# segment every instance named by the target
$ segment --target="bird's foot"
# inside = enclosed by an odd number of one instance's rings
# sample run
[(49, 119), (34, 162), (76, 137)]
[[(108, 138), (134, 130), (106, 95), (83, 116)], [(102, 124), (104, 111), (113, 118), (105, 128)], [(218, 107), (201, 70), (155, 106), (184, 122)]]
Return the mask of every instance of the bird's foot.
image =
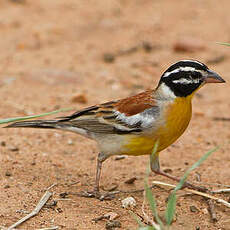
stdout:
[(202, 192), (209, 192), (209, 189), (203, 186), (199, 186), (192, 184), (188, 182), (184, 182), (184, 183), (181, 189), (186, 188), (188, 188)]
[(102, 193), (96, 190), (92, 190), (94, 191), (82, 191), (79, 195), (82, 197), (91, 198), (95, 198), (101, 200), (99, 201), (107, 200), (111, 200), (115, 198), (115, 194), (117, 193), (116, 191), (110, 192)]
[[(202, 192), (209, 193), (210, 191), (210, 190), (203, 186), (198, 186), (193, 184), (186, 181), (186, 183), (185, 181), (181, 189), (186, 188), (188, 188)], [(176, 177), (170, 174), (168, 174), (160, 170), (156, 170), (158, 171), (155, 171), (155, 173), (166, 177), (178, 182), (180, 182), (181, 178)]]

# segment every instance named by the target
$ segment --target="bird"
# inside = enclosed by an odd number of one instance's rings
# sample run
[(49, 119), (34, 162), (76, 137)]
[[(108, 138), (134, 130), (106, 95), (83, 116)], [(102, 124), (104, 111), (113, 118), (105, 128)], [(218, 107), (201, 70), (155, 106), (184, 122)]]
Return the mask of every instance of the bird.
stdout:
[[(131, 156), (150, 155), (150, 168), (155, 173), (179, 181), (179, 178), (166, 173), (160, 168), (159, 157), (159, 153), (175, 142), (185, 131), (191, 119), (192, 113), (192, 99), (196, 92), (207, 83), (223, 83), (226, 81), (215, 72), (211, 70), (204, 64), (196, 60), (180, 60), (172, 65), (164, 71), (160, 78), (159, 82), (155, 89), (149, 89), (136, 95), (121, 99), (95, 105), (75, 112), (68, 116), (58, 118), (51, 120), (35, 120), (15, 122), (5, 127), (7, 128), (26, 127), (33, 128), (56, 129), (74, 132), (96, 141), (98, 144), (99, 154), (98, 152), (95, 183), (94, 188), (90, 195), (99, 198), (101, 195), (99, 188), (102, 164), (105, 160), (114, 155), (126, 155)], [(186, 182), (186, 186), (198, 189), (195, 185)], [(157, 142), (157, 149), (154, 155), (151, 154)]]

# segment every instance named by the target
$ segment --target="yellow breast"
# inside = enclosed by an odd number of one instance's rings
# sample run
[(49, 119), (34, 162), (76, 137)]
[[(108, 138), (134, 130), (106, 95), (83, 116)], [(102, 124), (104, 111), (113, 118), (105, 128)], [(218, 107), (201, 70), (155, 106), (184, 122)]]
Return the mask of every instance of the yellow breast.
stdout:
[(187, 127), (190, 121), (192, 112), (191, 101), (192, 96), (189, 96), (185, 98), (177, 98), (171, 103), (166, 106), (164, 111), (162, 112), (162, 116), (164, 116), (164, 120), (163, 124), (158, 129), (153, 131), (153, 133), (150, 132), (148, 135), (132, 136), (127, 137), (127, 143), (129, 143), (125, 145), (125, 152), (122, 154), (133, 155), (140, 155), (151, 154), (152, 150), (157, 139), (159, 140), (159, 145), (158, 152), (164, 149), (170, 145), (178, 139), (183, 133)]
[(159, 151), (163, 150), (177, 140), (183, 133), (186, 129), (190, 121), (192, 113), (191, 98), (192, 97), (189, 97), (185, 98), (176, 98), (172, 104), (170, 105), (165, 113), (165, 125), (159, 128), (157, 135), (159, 138), (160, 145), (159, 147)]

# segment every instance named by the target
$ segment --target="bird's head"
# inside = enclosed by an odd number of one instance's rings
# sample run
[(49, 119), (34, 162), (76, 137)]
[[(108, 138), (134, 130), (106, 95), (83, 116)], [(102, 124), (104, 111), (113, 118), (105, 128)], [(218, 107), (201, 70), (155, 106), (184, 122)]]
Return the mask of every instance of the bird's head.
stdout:
[(172, 65), (165, 71), (161, 77), (158, 87), (162, 86), (162, 88), (165, 87), (165, 89), (163, 90), (169, 91), (168, 93), (174, 94), (177, 97), (186, 97), (193, 94), (194, 92), (206, 83), (223, 83), (226, 81), (225, 80), (221, 78), (218, 74), (208, 68), (207, 66), (200, 62), (193, 60), (182, 60)]

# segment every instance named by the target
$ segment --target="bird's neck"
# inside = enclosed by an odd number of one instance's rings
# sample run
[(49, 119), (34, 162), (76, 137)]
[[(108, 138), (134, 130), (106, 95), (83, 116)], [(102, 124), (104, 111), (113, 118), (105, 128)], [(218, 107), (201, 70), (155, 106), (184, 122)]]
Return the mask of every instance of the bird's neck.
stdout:
[(157, 99), (164, 100), (174, 100), (176, 97), (174, 93), (165, 83), (161, 83), (156, 89), (156, 91), (155, 91)]

